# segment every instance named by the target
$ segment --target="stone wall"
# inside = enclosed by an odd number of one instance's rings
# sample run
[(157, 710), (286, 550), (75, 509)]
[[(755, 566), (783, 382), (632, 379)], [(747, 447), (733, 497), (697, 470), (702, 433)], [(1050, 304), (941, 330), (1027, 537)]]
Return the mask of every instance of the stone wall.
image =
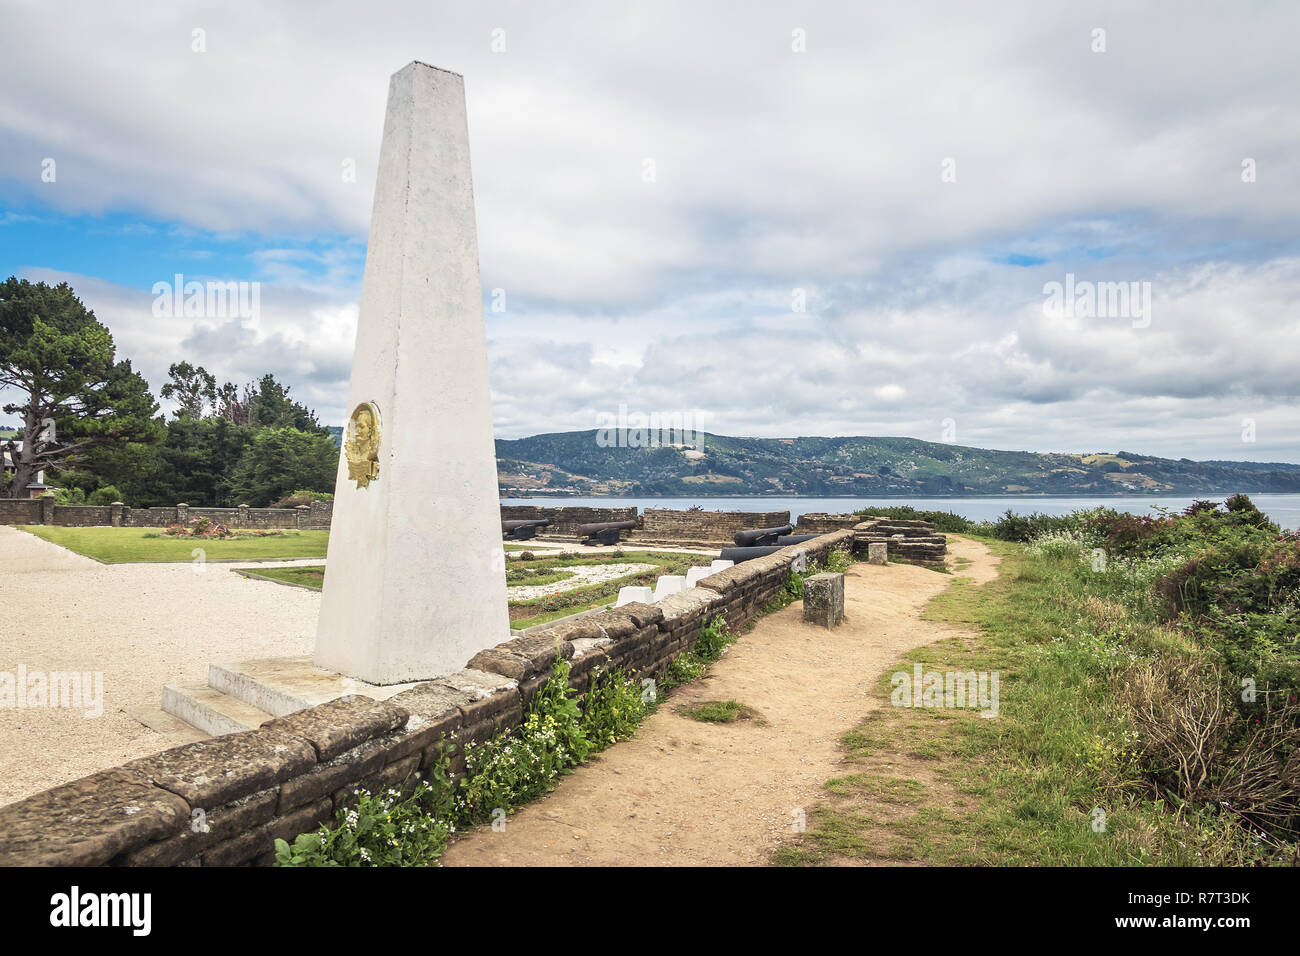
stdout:
[(305, 527), (316, 530), (328, 530), (331, 526), (333, 499), (322, 501), (313, 500), (309, 504), (306, 525), (300, 523), (300, 527)]
[(944, 566), (946, 557), (946, 537), (936, 532), (935, 524), (926, 521), (895, 519), (883, 517), (868, 517), (853, 527), (854, 551), (865, 556), (871, 543), (886, 542), (888, 558), (938, 567)]
[(834, 531), (851, 529), (864, 520), (862, 515), (843, 513), (837, 514), (808, 512), (800, 515), (797, 522), (794, 533), (799, 534), (820, 534)]
[(732, 546), (735, 533), (741, 530), (782, 526), (790, 523), (790, 511), (758, 512), (722, 512), (714, 511), (653, 509), (647, 508), (642, 517), (642, 524), (637, 530), (624, 533), (625, 541), (641, 543), (690, 544), (717, 546)]
[(538, 537), (561, 536), (576, 536), (576, 526), (584, 524), (614, 521), (637, 520), (638, 512), (635, 506), (612, 508), (570, 506), (554, 507), (527, 505), (505, 505), (500, 508), (502, 520), (550, 520), (552, 525), (539, 530)]
[(127, 527), (164, 527), (177, 522), (177, 513), (176, 508), (159, 507), (142, 509), (127, 508), (123, 507), (121, 525)]
[(41, 502), (37, 499), (14, 499), (0, 498), (0, 524), (7, 525), (29, 525), (41, 523)]
[(111, 506), (54, 505), (52, 511), (52, 521), (48, 522), (58, 526), (77, 527), (108, 526), (112, 524), (111, 515)]
[(205, 508), (183, 505), (137, 509), (122, 506), (55, 505), (51, 497), (35, 499), (0, 499), (0, 524), (11, 525), (40, 524), (71, 527), (119, 526), (126, 527), (165, 527), (176, 523), (184, 524), (201, 517), (235, 528), (282, 529), (329, 529), (330, 502), (315, 502), (325, 508), (303, 506), (293, 509), (251, 508), (247, 506), (232, 508)]
[[(832, 546), (852, 546), (854, 533), (841, 530), (704, 578), (698, 586), (653, 605), (635, 604), (586, 616), (479, 652), (462, 671), (409, 689), (383, 702), (354, 695), (268, 721), (256, 730), (216, 737), (185, 745), (39, 793), (0, 809), (0, 865), (164, 865), (205, 866), (268, 865), (274, 860), (274, 842), (313, 830), (354, 799), (357, 788), (411, 787), (441, 756), (445, 736), (462, 744), (489, 739), (496, 731), (516, 727), (560, 656), (570, 659), (572, 685), (584, 690), (595, 675), (616, 664), (639, 678), (660, 676), (673, 658), (692, 647), (704, 622), (721, 613), (734, 631), (744, 626), (782, 589), (798, 552), (820, 560)], [(452, 774), (463, 772), (463, 760), (452, 760)]]

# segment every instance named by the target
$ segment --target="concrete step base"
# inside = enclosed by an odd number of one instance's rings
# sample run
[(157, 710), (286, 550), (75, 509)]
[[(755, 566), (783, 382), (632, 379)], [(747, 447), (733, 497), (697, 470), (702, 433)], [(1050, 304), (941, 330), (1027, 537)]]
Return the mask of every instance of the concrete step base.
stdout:
[(230, 664), (209, 664), (208, 684), (212, 688), (276, 716), (281, 716), (351, 694), (363, 695), (378, 700), (386, 699), (421, 682), (411, 682), (389, 685), (376, 685), (357, 680), (315, 667), (310, 657), (261, 659)]
[(203, 735), (213, 736), (255, 729), (268, 720), (352, 694), (384, 700), (420, 682), (412, 682), (383, 686), (366, 683), (315, 667), (310, 656), (253, 660), (236, 663), (209, 664), (207, 684), (177, 684), (164, 686), (162, 696), (162, 712)]
[(214, 689), (205, 683), (164, 685), (162, 692), (162, 710), (209, 735), (215, 736), (255, 729), (274, 715)]
[(160, 707), (136, 706), (126, 708), (126, 713), (146, 727), (162, 736), (165, 749), (210, 738), (212, 736), (175, 716), (164, 711)]

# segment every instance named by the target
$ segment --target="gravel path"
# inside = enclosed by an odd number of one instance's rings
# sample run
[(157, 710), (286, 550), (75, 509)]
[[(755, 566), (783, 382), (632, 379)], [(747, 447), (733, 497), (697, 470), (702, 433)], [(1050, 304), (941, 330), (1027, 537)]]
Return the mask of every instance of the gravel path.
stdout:
[(162, 749), (170, 742), (131, 717), (124, 709), (139, 706), (158, 707), (163, 683), (205, 681), (209, 662), (312, 653), (320, 594), (237, 576), (233, 568), (321, 564), (321, 559), (245, 564), (209, 563), (199, 572), (190, 563), (103, 565), (11, 527), (0, 526), (0, 606), (4, 611), (3, 638), (0, 642), (0, 671), (15, 675), (21, 665), (29, 673), (59, 671), (102, 672), (102, 716), (86, 718), (86, 707), (48, 707), (31, 709), (0, 705), (0, 806), (32, 793)]

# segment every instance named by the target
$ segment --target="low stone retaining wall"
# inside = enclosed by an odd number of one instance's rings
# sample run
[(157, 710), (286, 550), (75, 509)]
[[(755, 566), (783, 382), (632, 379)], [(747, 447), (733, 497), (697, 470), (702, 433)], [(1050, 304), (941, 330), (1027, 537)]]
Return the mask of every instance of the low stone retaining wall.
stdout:
[[(414, 687), (382, 702), (354, 695), (267, 721), (260, 728), (185, 745), (39, 793), (0, 809), (0, 865), (268, 865), (274, 861), (274, 841), (309, 832), (352, 801), (358, 788), (410, 787), (441, 757), (445, 735), (460, 745), (487, 740), (497, 731), (517, 727), (560, 655), (571, 661), (571, 684), (583, 691), (595, 675), (616, 664), (640, 678), (661, 676), (671, 660), (692, 647), (704, 622), (721, 613), (734, 631), (747, 623), (783, 588), (798, 552), (820, 561), (833, 546), (852, 546), (855, 532), (841, 530), (703, 578), (698, 586), (652, 605), (633, 604), (587, 616), (482, 651), (460, 672)], [(464, 771), (463, 756), (452, 760), (452, 774)]]
[(753, 528), (775, 527), (790, 524), (790, 511), (756, 512), (653, 509), (647, 508), (642, 516), (642, 522), (640, 527), (623, 535), (628, 542), (718, 546), (732, 546), (735, 532)]
[(576, 527), (583, 524), (614, 521), (638, 520), (638, 512), (635, 506), (612, 508), (570, 506), (552, 507), (525, 505), (506, 505), (501, 507), (501, 520), (550, 520), (552, 525), (539, 530), (538, 537), (559, 536), (576, 536)]
[(0, 525), (45, 525), (73, 527), (165, 527), (205, 517), (232, 528), (287, 529), (329, 529), (332, 510), (332, 502), (313, 502), (311, 506), (281, 509), (267, 508), (251, 508), (246, 505), (229, 508), (191, 507), (185, 504), (168, 507), (134, 509), (118, 503), (106, 506), (74, 505), (57, 505), (51, 497), (33, 499), (0, 499)]
[(864, 516), (859, 514), (841, 513), (837, 514), (808, 512), (800, 515), (794, 531), (795, 534), (820, 534), (840, 530), (850, 530), (863, 521)]
[(42, 523), (41, 499), (13, 499), (1, 498), (0, 503), (0, 524), (9, 525), (33, 525)]
[(860, 522), (853, 527), (855, 553), (865, 556), (871, 543), (886, 543), (889, 557), (930, 566), (941, 566), (945, 563), (946, 551), (946, 536), (936, 533), (935, 524), (926, 521), (894, 519), (879, 517), (873, 517)]

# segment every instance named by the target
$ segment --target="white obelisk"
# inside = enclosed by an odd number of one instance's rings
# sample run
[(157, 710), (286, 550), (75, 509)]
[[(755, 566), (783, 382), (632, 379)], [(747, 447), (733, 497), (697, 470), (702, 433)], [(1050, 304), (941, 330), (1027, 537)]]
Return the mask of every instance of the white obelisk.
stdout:
[(475, 652), (509, 639), (498, 492), (463, 77), (414, 61), (391, 78), (371, 223), (347, 411), (350, 416), (338, 473), (314, 662), (316, 666), (376, 685), (427, 679), (460, 670)]

